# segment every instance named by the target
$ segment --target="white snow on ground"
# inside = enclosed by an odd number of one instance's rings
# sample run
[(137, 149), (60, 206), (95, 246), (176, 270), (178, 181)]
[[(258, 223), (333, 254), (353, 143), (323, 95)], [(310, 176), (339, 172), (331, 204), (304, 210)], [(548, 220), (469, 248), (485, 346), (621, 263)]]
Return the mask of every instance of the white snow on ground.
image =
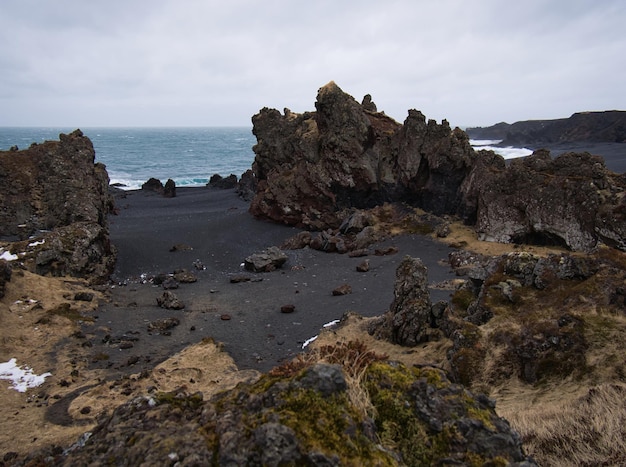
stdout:
[(302, 345), (302, 349), (306, 348), (307, 346), (318, 338), (317, 334), (316, 336), (310, 338), (305, 341)]
[[(305, 341), (302, 345), (302, 349), (305, 349), (307, 346), (318, 338), (318, 335), (315, 336), (310, 338)], [(324, 328), (332, 327), (340, 322), (341, 321), (337, 319), (329, 322), (323, 325)]]
[(44, 373), (40, 375), (34, 374), (32, 369), (27, 366), (22, 368), (17, 365), (15, 358), (11, 358), (8, 362), (0, 363), (0, 379), (10, 380), (12, 384), (11, 388), (24, 393), (27, 389), (36, 387), (44, 383), (46, 377), (51, 376), (51, 373)]
[(10, 253), (9, 251), (3, 251), (1, 248), (0, 251), (0, 259), (2, 259), (6, 261), (13, 261), (18, 259), (18, 256)]

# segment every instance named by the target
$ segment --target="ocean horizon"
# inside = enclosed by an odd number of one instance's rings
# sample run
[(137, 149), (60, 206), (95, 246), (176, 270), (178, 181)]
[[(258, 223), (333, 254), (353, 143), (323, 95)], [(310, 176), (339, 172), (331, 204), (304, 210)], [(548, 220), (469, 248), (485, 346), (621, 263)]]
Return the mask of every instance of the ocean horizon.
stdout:
[[(88, 127), (79, 129), (93, 142), (96, 155), (95, 160), (106, 166), (111, 183), (128, 190), (139, 189), (149, 178), (156, 178), (164, 183), (169, 179), (173, 179), (177, 186), (205, 186), (215, 173), (223, 177), (233, 174), (239, 177), (253, 166), (254, 156), (252, 148), (257, 142), (250, 127)], [(8, 150), (14, 146), (24, 150), (34, 143), (42, 143), (49, 140), (58, 141), (61, 133), (67, 134), (77, 129), (68, 127), (0, 127), (0, 150)], [(503, 148), (495, 146), (500, 142), (493, 140), (470, 140), (474, 149), (490, 149), (500, 154), (506, 159), (531, 155), (532, 150), (524, 148)]]

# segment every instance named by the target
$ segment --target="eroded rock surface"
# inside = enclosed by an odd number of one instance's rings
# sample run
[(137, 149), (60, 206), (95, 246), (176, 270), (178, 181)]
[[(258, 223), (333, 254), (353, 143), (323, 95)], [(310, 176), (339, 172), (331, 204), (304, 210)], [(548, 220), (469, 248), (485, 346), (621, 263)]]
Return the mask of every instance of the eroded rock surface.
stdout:
[(428, 123), (420, 112), (412, 110), (403, 126), (381, 112), (376, 112), (370, 100), (363, 106), (332, 82), (319, 89), (315, 112), (297, 114), (286, 109), (283, 115), (277, 110), (265, 108), (253, 117), (253, 132), (257, 138), (253, 169), (258, 179), (257, 190), (250, 209), (254, 215), (293, 225), (298, 225), (318, 230), (341, 225), (341, 210), (348, 207), (369, 208), (396, 199), (412, 199), (419, 205), (436, 213), (455, 211), (464, 204), (459, 202), (461, 198), (460, 183), (469, 171), (474, 154), (465, 133), (458, 129), (452, 130), (445, 121), (440, 125), (431, 119)]
[(467, 134), (458, 128), (452, 129), (444, 119), (440, 125), (416, 110), (410, 110), (404, 123), (400, 124), (376, 109), (369, 96), (360, 104), (331, 81), (319, 90), (314, 112), (297, 113), (265, 108), (253, 117), (253, 132), (257, 138), (253, 168), (257, 183), (250, 210), (255, 216), (319, 231), (338, 229), (354, 211), (393, 202), (405, 203), (437, 215), (454, 215), (475, 226), (483, 239), (501, 242), (522, 242), (559, 244), (573, 250), (591, 250), (601, 242), (625, 250), (626, 200), (624, 196), (626, 177), (608, 171), (600, 157), (584, 153), (562, 155), (553, 160), (547, 151), (537, 151), (533, 156), (507, 163), (502, 157), (490, 151), (475, 151), (471, 148)]
[(505, 243), (528, 243), (561, 245), (573, 250), (591, 250), (600, 242), (624, 250), (626, 246), (626, 200), (624, 196), (625, 178), (607, 170), (601, 157), (585, 153), (567, 153), (552, 159), (547, 151), (537, 151), (530, 156), (513, 160), (505, 170), (491, 170), (488, 176), (476, 181), (478, 196), (476, 227), (480, 239)]
[(79, 129), (68, 135), (60, 134), (60, 141), (49, 141), (39, 144), (32, 144), (27, 150), (0, 151), (0, 237), (12, 242), (9, 248), (29, 270), (42, 274), (65, 275), (103, 279), (111, 272), (114, 261), (114, 250), (109, 240), (107, 220), (107, 214), (113, 210), (113, 201), (108, 190), (109, 179), (104, 165), (95, 162), (95, 153), (92, 143)]

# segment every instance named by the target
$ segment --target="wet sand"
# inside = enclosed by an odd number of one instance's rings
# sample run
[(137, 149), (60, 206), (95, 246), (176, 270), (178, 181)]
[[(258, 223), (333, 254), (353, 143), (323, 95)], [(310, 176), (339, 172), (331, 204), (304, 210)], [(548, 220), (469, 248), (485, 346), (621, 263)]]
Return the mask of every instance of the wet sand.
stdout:
[[(111, 240), (118, 249), (118, 260), (112, 279), (118, 284), (110, 289), (110, 302), (100, 306), (95, 324), (86, 326), (84, 331), (92, 342), (93, 367), (109, 368), (112, 375), (134, 373), (150, 368), (188, 345), (210, 338), (222, 343), (240, 369), (268, 370), (301, 352), (303, 343), (320, 332), (325, 324), (341, 318), (346, 311), (353, 311), (364, 316), (376, 316), (385, 312), (392, 301), (396, 267), (405, 255), (420, 257), (428, 267), (430, 283), (436, 283), (455, 277), (446, 262), (450, 247), (429, 238), (415, 235), (400, 236), (372, 246), (369, 250), (394, 245), (399, 253), (385, 256), (369, 255), (370, 271), (357, 273), (356, 266), (365, 259), (307, 249), (286, 251), (289, 257), (283, 268), (269, 273), (249, 273), (240, 266), (245, 258), (270, 246), (279, 245), (300, 230), (255, 219), (248, 212), (248, 203), (238, 198), (234, 191), (199, 188), (178, 188), (176, 198), (164, 198), (156, 194), (139, 191), (124, 192), (125, 197), (115, 200), (120, 214), (109, 217)], [(156, 299), (165, 291), (146, 279), (164, 273), (170, 273), (178, 269), (186, 269), (195, 273), (198, 282), (180, 285), (174, 292), (185, 304), (184, 310), (169, 310), (158, 307)], [(149, 333), (147, 327), (150, 322), (165, 318), (177, 318), (181, 323), (170, 330), (172, 335)], [(352, 294), (333, 297), (332, 290), (345, 283), (352, 287)], [(449, 298), (450, 291), (432, 290), (432, 301)], [(251, 281), (231, 284), (231, 277), (248, 274)], [(295, 305), (294, 313), (281, 313), (282, 305)], [(194, 266), (199, 260), (206, 269), (198, 270)]]

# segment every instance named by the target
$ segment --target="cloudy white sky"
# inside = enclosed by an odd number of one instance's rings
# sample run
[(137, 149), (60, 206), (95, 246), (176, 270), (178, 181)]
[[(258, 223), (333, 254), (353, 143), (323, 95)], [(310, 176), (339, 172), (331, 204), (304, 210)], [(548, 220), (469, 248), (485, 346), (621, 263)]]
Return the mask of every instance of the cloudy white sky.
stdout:
[(498, 122), (566, 117), (576, 111), (626, 109), (624, 81), (626, 74), (626, 2), (622, 0), (523, 0), (384, 0), (305, 0), (118, 0), (96, 1), (74, 0), (1, 0), (0, 5), (0, 126), (249, 126), (251, 116), (264, 106), (301, 112), (313, 109), (318, 88), (332, 80), (359, 101), (369, 92), (379, 109), (401, 122), (411, 107), (420, 110), (429, 118), (446, 119), (454, 126), (490, 125)]

